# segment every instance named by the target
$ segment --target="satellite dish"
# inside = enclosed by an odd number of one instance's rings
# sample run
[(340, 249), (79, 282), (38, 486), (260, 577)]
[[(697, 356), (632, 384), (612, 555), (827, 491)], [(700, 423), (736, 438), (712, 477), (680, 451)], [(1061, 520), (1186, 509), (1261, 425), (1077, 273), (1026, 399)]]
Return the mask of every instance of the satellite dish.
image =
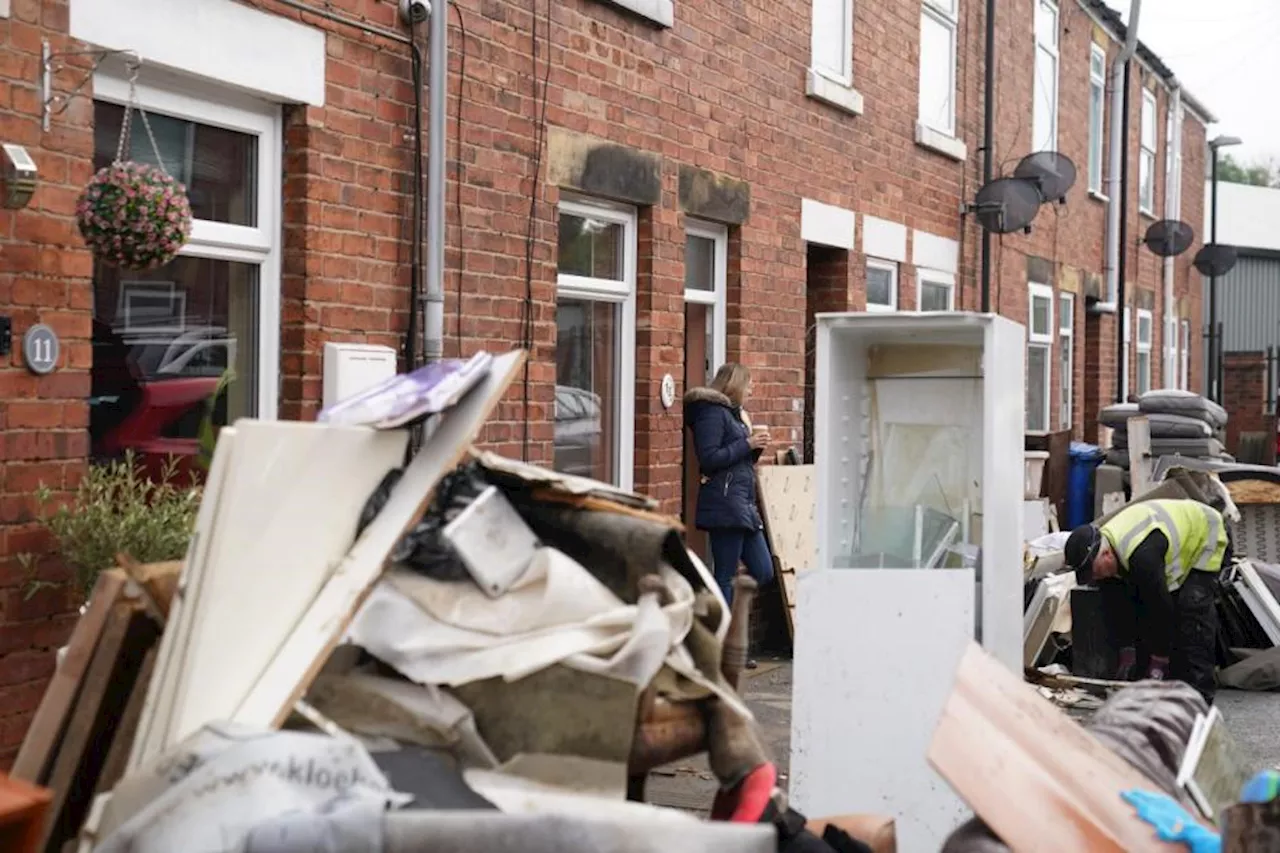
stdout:
[(975, 212), (980, 223), (984, 229), (999, 234), (1010, 233), (1028, 228), (1038, 212), (1043, 199), (1037, 182), (1019, 177), (1007, 177), (994, 180), (979, 190), (970, 209)]
[(1225, 275), (1233, 269), (1238, 259), (1237, 249), (1233, 246), (1212, 244), (1205, 244), (1197, 254), (1193, 262), (1196, 269), (1204, 275), (1210, 277), (1219, 277)]
[(1064, 202), (1067, 194), (1076, 181), (1077, 169), (1072, 160), (1066, 156), (1055, 152), (1046, 151), (1033, 153), (1023, 158), (1014, 170), (1014, 177), (1036, 182), (1043, 199)]
[(1142, 240), (1150, 251), (1161, 257), (1172, 257), (1182, 254), (1189, 248), (1195, 237), (1194, 229), (1187, 223), (1176, 220), (1162, 220), (1151, 224)]

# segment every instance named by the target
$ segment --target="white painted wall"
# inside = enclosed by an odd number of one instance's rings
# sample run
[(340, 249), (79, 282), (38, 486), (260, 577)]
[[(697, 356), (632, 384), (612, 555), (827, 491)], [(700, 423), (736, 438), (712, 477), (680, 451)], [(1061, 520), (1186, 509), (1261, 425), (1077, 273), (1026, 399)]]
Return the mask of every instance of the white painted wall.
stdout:
[[(1220, 181), (1218, 191), (1218, 243), (1244, 248), (1265, 249), (1280, 251), (1280, 189), (1242, 185)], [(1210, 242), (1212, 183), (1207, 181), (1205, 189), (1205, 218), (1202, 235), (1206, 243)]]
[(805, 242), (825, 245), (852, 251), (855, 244), (856, 217), (854, 211), (810, 199), (804, 198), (801, 202), (801, 226), (802, 238)]
[(273, 101), (325, 105), (325, 34), (322, 30), (230, 0), (70, 0), (70, 36), (106, 49), (136, 51), (148, 63), (225, 84)]

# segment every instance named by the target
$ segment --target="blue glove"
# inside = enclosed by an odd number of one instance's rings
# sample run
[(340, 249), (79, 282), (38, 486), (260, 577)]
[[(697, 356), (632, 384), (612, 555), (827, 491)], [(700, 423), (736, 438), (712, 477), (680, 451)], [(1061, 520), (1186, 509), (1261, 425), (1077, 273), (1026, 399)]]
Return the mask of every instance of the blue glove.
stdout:
[(1141, 790), (1122, 791), (1121, 797), (1134, 808), (1139, 818), (1149, 823), (1155, 828), (1160, 839), (1167, 842), (1182, 842), (1191, 853), (1221, 853), (1221, 836), (1202, 825), (1179, 804), (1167, 795)]

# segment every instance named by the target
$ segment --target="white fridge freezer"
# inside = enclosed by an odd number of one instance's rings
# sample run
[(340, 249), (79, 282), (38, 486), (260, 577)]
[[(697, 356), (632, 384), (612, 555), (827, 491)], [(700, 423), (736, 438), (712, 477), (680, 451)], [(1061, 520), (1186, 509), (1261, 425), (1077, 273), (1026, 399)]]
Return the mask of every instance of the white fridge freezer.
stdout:
[(961, 654), (972, 638), (1016, 672), (1021, 666), (1022, 628), (1021, 520), (1023, 497), (1025, 397), (1025, 338), (1023, 325), (995, 315), (942, 312), (824, 314), (817, 317), (815, 442), (817, 563), (799, 576), (793, 675), (791, 797), (799, 811), (814, 815), (872, 812), (894, 815), (903, 853), (934, 852), (969, 811), (927, 764), (925, 754)]

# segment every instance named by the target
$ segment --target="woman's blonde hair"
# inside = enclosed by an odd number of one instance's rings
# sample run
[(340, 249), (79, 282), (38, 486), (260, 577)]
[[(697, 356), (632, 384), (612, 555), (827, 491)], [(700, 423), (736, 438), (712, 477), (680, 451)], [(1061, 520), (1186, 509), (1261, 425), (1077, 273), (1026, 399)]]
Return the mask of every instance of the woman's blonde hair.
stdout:
[(711, 383), (710, 387), (726, 396), (736, 405), (742, 405), (747, 387), (750, 381), (750, 372), (747, 367), (739, 363), (727, 362), (720, 367)]

